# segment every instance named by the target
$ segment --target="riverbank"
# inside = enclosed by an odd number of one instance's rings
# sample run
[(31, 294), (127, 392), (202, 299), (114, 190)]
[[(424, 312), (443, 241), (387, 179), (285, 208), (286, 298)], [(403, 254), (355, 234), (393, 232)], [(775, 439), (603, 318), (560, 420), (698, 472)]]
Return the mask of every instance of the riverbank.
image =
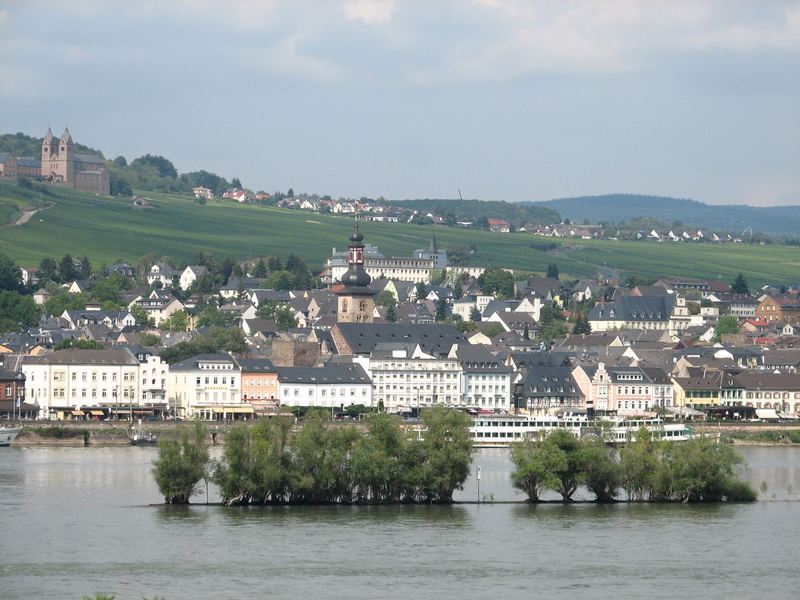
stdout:
[[(18, 446), (61, 446), (65, 447), (88, 446), (122, 446), (130, 443), (127, 434), (130, 423), (126, 421), (7, 421), (3, 424), (8, 427), (22, 427), (23, 431), (11, 445)], [(720, 439), (737, 446), (800, 446), (800, 426), (783, 423), (702, 423), (692, 422), (686, 424), (699, 434), (720, 434)], [(167, 438), (179, 438), (181, 431), (191, 429), (194, 422), (186, 421), (149, 421), (142, 424), (142, 430)], [(231, 427), (243, 422), (207, 422), (209, 445), (222, 446)], [(63, 429), (64, 435), (40, 432), (41, 429)], [(340, 424), (360, 426), (361, 422), (347, 421)], [(413, 428), (417, 423), (403, 423), (406, 428)], [(252, 425), (258, 421), (246, 422)]]

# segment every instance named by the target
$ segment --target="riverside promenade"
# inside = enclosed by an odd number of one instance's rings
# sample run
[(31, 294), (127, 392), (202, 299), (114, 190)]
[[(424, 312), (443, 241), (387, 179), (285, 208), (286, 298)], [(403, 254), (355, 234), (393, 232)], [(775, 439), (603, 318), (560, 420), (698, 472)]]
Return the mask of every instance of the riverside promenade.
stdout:
[[(7, 421), (3, 423), (9, 427), (22, 427), (23, 431), (12, 444), (16, 446), (57, 446), (70, 447), (93, 446), (123, 446), (131, 444), (127, 434), (132, 424), (127, 421)], [(744, 436), (768, 432), (796, 432), (800, 435), (800, 424), (775, 423), (705, 422), (692, 422), (687, 424), (698, 434), (720, 434), (722, 438), (733, 435)], [(178, 437), (182, 431), (190, 429), (195, 425), (193, 421), (148, 421), (142, 423), (142, 429), (165, 438)], [(244, 423), (243, 422), (204, 422), (208, 431), (208, 442), (214, 446), (223, 445), (227, 431), (232, 427)], [(788, 445), (788, 442), (749, 441), (745, 439), (732, 439), (733, 443), (739, 445)], [(333, 421), (334, 426), (363, 426), (363, 422), (355, 421)], [(417, 426), (418, 422), (407, 422), (407, 428), (411, 429)]]

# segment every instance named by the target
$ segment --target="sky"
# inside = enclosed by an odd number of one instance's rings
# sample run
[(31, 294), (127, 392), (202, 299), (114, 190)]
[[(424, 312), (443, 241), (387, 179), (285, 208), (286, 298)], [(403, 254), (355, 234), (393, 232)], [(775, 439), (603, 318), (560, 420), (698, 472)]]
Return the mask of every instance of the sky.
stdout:
[(147, 153), (166, 155), (181, 172), (203, 169), (239, 179), (250, 189), (328, 194), (334, 197), (457, 198), (520, 201), (612, 193), (638, 193), (690, 198), (711, 204), (800, 205), (800, 1), (565, 0), (305, 0), (60, 0), (0, 0), (0, 132), (43, 136), (50, 124), (58, 136), (67, 123), (75, 141), (130, 160)]

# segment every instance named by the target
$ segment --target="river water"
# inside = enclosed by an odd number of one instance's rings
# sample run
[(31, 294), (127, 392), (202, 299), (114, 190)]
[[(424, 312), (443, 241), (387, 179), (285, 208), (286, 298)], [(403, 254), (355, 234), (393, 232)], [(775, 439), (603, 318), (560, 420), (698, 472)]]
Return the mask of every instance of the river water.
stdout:
[[(759, 503), (700, 506), (666, 505), (588, 505), (462, 504), (450, 506), (288, 507), (225, 508), (205, 505), (205, 492), (188, 507), (151, 506), (162, 501), (150, 473), (154, 448), (11, 448), (0, 450), (0, 599), (80, 600), (99, 591), (127, 600), (164, 596), (167, 600), (210, 598), (366, 598), (384, 599), (553, 598), (797, 598), (800, 594), (800, 448), (744, 448), (746, 478), (758, 488), (767, 483)], [(522, 500), (509, 485), (510, 464), (507, 450), (479, 450), (473, 466), (481, 465), (480, 496), (486, 500)], [(459, 499), (474, 500), (479, 496), (475, 477), (469, 480)]]

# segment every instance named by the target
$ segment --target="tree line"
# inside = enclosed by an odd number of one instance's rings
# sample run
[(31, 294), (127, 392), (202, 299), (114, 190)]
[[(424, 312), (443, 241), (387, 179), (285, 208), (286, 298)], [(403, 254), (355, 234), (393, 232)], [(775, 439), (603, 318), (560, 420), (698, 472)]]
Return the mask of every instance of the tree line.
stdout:
[(561, 495), (563, 502), (571, 502), (574, 494), (581, 484), (594, 494), (597, 502), (615, 502), (623, 490), (629, 502), (685, 502), (754, 501), (758, 497), (750, 485), (738, 476), (735, 468), (742, 463), (742, 458), (732, 447), (704, 437), (695, 438), (679, 443), (658, 440), (647, 428), (640, 428), (633, 439), (620, 450), (607, 443), (603, 434), (580, 440), (566, 430), (555, 430), (539, 441), (528, 440), (514, 445), (510, 456), (515, 468), (512, 474), (513, 487), (525, 492), (530, 502), (540, 502), (543, 491), (552, 490)]
[(192, 436), (185, 431), (181, 440), (164, 439), (159, 442), (159, 457), (154, 461), (153, 474), (166, 503), (188, 503), (192, 495), (198, 492), (201, 480), (218, 484), (225, 505), (450, 503), (456, 490), (461, 488), (468, 475), (473, 451), (469, 431), (471, 419), (460, 411), (437, 406), (422, 412), (422, 420), (426, 430), (422, 439), (401, 429), (399, 417), (383, 414), (372, 415), (365, 431), (353, 426), (336, 427), (318, 412), (308, 414), (296, 432), (292, 416), (258, 420), (253, 426), (237, 425), (227, 432), (222, 458), (210, 462), (202, 425), (198, 425)]

